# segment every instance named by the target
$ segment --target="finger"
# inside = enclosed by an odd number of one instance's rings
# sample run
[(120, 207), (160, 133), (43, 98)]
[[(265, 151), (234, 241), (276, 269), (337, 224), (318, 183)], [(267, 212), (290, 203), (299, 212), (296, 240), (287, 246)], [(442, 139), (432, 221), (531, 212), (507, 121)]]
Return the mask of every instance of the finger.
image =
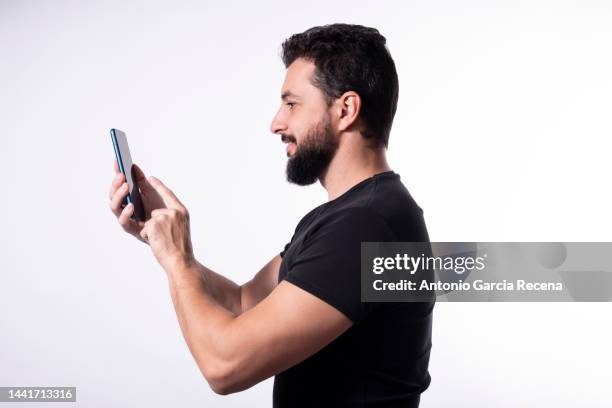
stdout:
[(114, 214), (118, 217), (121, 213), (122, 209), (122, 204), (124, 199), (128, 193), (128, 187), (127, 183), (123, 183), (116, 191), (112, 197), (109, 205)]
[(109, 199), (113, 199), (112, 198), (116, 191), (122, 184), (125, 181), (123, 173), (117, 173), (111, 184), (111, 185), (109, 193)]
[(130, 203), (119, 213), (118, 217), (118, 221), (119, 223), (123, 228), (124, 230), (129, 231), (130, 231), (132, 225), (132, 221), (130, 217), (131, 217), (134, 211), (134, 207), (132, 203)]
[(151, 185), (157, 192), (162, 198), (167, 207), (172, 208), (180, 209), (184, 209), (184, 206), (171, 190), (164, 185), (160, 180), (150, 175), (147, 179)]
[(142, 228), (139, 234), (141, 238), (144, 242), (148, 243), (148, 237), (147, 228), (145, 227), (143, 228)]
[(114, 168), (115, 174), (119, 173), (119, 168), (118, 163), (116, 158), (114, 161)]

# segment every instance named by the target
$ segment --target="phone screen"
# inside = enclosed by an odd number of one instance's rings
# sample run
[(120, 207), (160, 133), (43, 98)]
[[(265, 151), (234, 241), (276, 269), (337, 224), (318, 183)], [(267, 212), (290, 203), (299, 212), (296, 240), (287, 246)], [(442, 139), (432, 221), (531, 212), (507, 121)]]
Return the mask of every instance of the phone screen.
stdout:
[(112, 129), (110, 131), (116, 156), (120, 171), (124, 174), (127, 182), (129, 191), (124, 203), (125, 206), (130, 202), (134, 204), (134, 211), (132, 218), (136, 220), (144, 220), (144, 207), (143, 209), (142, 201), (134, 175), (133, 170), (133, 165), (131, 156), (125, 133), (116, 129)]

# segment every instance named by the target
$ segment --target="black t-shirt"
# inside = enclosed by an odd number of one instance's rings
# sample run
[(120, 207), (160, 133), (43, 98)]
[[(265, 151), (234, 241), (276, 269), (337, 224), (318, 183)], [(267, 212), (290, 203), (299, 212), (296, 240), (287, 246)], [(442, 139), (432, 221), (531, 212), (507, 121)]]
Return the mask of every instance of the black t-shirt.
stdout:
[(316, 296), (342, 312), (353, 322), (353, 326), (321, 350), (305, 360), (277, 375), (274, 382), (273, 403), (274, 408), (289, 407), (418, 407), (420, 394), (430, 385), (428, 367), (431, 344), (431, 332), (433, 303), (362, 303), (360, 299), (360, 242), (375, 241), (429, 242), (429, 238), (421, 210), (400, 180), (400, 176), (390, 170), (362, 181), (337, 198), (317, 207), (301, 219), (291, 240), (281, 253), (282, 259), (278, 280), (284, 279)]

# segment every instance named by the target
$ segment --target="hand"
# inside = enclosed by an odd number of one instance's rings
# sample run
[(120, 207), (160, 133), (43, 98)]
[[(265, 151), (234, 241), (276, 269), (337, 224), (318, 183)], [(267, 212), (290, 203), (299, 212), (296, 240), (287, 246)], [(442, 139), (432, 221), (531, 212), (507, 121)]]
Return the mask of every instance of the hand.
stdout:
[(171, 190), (166, 187), (161, 181), (153, 177), (148, 177), (149, 184), (163, 201), (165, 208), (159, 208), (151, 211), (149, 220), (145, 222), (139, 234), (143, 241), (149, 244), (157, 260), (168, 273), (178, 267), (180, 268), (194, 266), (196, 262), (193, 253), (190, 235), (189, 213), (185, 207), (174, 194)]
[[(146, 223), (142, 221), (137, 221), (130, 219), (134, 211), (133, 203), (124, 207), (122, 204), (124, 199), (128, 193), (128, 186), (124, 174), (119, 171), (118, 163), (115, 159), (114, 164), (115, 177), (111, 184), (109, 195), (110, 199), (109, 205), (112, 212), (114, 213), (123, 229), (140, 240), (146, 243), (139, 234)], [(138, 166), (134, 165), (133, 173), (140, 192), (145, 213), (146, 220), (151, 219), (151, 212), (157, 209), (166, 208), (164, 201), (150, 184), (146, 178), (144, 173)]]

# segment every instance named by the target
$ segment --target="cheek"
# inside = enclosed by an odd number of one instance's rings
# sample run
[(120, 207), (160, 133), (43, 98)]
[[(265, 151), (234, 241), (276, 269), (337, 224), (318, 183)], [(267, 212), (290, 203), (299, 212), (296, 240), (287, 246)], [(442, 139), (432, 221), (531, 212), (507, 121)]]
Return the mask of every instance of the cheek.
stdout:
[(288, 129), (288, 135), (290, 135), (294, 140), (296, 144), (300, 144), (302, 140), (303, 140), (307, 133), (307, 128), (301, 123), (296, 120), (291, 125)]
[(305, 140), (313, 125), (312, 121), (312, 117), (304, 117), (302, 118), (296, 118), (292, 128), (292, 134), (296, 140), (297, 144), (301, 143)]

